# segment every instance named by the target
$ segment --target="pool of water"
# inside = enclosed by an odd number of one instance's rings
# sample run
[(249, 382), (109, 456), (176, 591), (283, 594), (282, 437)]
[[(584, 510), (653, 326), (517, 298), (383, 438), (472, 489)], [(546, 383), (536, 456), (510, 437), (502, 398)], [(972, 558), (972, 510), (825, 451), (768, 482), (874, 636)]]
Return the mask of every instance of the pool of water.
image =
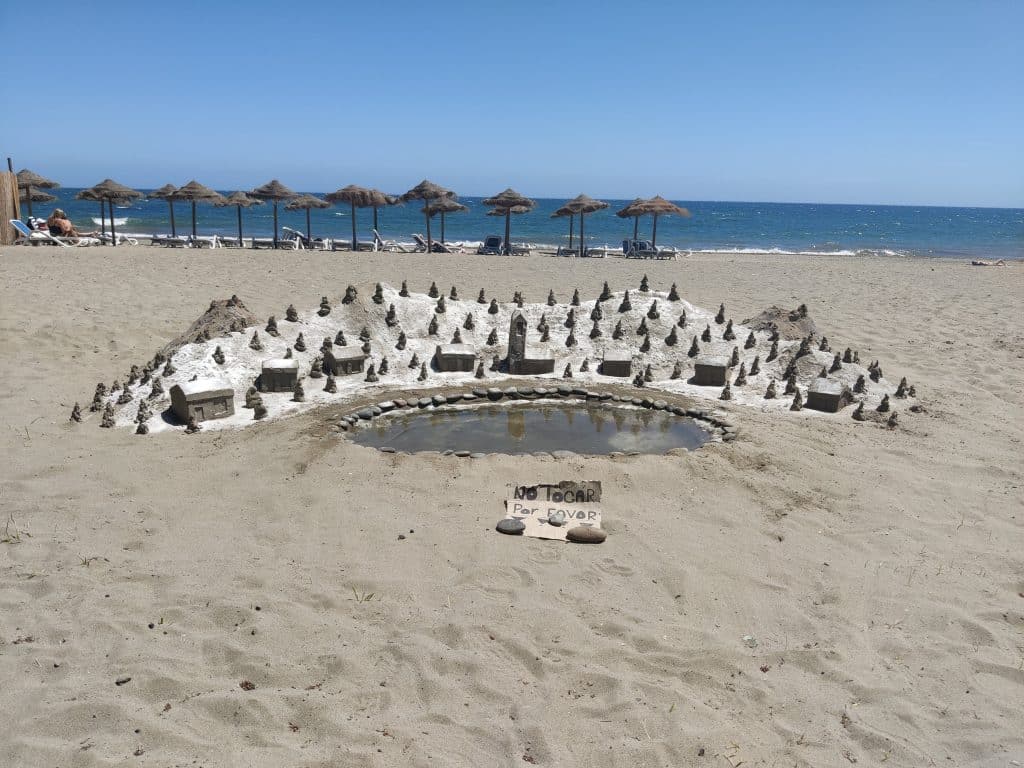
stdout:
[(673, 448), (696, 449), (712, 437), (697, 421), (667, 412), (628, 407), (575, 403), (531, 403), (502, 406), (488, 405), (434, 410), (394, 412), (366, 423), (351, 434), (357, 444), (375, 448), (388, 447), (407, 452), (457, 450), (488, 453), (525, 454), (540, 451), (567, 450), (582, 454), (605, 454), (616, 452), (664, 453)]

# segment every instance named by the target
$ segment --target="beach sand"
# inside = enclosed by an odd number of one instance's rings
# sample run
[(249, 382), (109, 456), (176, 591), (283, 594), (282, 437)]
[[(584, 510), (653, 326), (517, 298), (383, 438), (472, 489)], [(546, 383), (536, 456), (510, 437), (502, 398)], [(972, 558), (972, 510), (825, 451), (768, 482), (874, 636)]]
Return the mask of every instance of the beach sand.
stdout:
[[(173, 251), (143, 248), (0, 248), (2, 479), (0, 543), (0, 764), (13, 766), (184, 765), (223, 766), (682, 766), (1004, 765), (1024, 758), (1024, 481), (1021, 458), (1024, 429), (1024, 272), (1018, 262), (1004, 269), (973, 269), (962, 262), (918, 259), (700, 255), (673, 262), (311, 252)], [(736, 319), (803, 302), (834, 348), (852, 347), (918, 387), (917, 401), (899, 400), (899, 429), (812, 413), (771, 412), (725, 403), (742, 436), (683, 456), (460, 459), (387, 455), (351, 444), (326, 428), (333, 406), (242, 429), (134, 436), (130, 429), (99, 430), (97, 413), (81, 424), (68, 423), (73, 402), (87, 406), (97, 381), (111, 382), (182, 332), (214, 300), (237, 294), (259, 318), (340, 298), (349, 282), (368, 294), (377, 280), (424, 291), (433, 279), (472, 298), (481, 287), (507, 301), (515, 289), (540, 302), (552, 286), (560, 296), (634, 287), (644, 271), (659, 291), (676, 281), (684, 298), (705, 308), (725, 302)], [(593, 547), (508, 537), (494, 531), (509, 484), (599, 478), (607, 542)]]

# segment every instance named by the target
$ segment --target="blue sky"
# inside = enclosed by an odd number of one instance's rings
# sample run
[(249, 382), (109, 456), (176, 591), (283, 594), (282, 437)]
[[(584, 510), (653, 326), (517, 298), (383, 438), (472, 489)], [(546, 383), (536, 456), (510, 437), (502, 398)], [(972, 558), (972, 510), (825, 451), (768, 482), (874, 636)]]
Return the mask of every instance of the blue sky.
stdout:
[(275, 176), (296, 189), (327, 191), (353, 182), (401, 192), (426, 177), (466, 195), (492, 194), (509, 185), (535, 197), (590, 194), (618, 199), (659, 194), (676, 199), (1024, 206), (1024, 1), (748, 2), (396, 2), (65, 2), (54, 0), (31, 15), (24, 4), (0, 1), (0, 26), (8, 31), (0, 56), (6, 76), (0, 84), (5, 115), (0, 120), (0, 153), (70, 186), (91, 185), (106, 176), (143, 188), (195, 178), (217, 188), (251, 188)]

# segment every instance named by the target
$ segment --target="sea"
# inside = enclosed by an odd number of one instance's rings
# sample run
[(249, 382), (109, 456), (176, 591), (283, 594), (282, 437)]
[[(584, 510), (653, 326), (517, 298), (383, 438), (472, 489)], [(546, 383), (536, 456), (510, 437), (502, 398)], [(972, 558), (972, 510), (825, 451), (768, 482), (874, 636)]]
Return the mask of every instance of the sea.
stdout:
[[(676, 200), (693, 214), (690, 218), (660, 216), (657, 223), (657, 245), (719, 254), (764, 252), (782, 254), (882, 255), (945, 258), (1024, 259), (1024, 208), (993, 208), (698, 201)], [(512, 217), (512, 240), (551, 248), (569, 243), (569, 219), (550, 216), (566, 199), (537, 199), (534, 210)], [(469, 212), (446, 215), (444, 236), (447, 241), (478, 244), (486, 235), (504, 235), (504, 218), (487, 216), (487, 208), (479, 197), (459, 197)], [(169, 210), (165, 200), (143, 200), (113, 209), (118, 232), (144, 234), (171, 233)], [(587, 246), (621, 247), (623, 239), (633, 237), (634, 221), (614, 215), (631, 201), (606, 199), (610, 208), (586, 216), (585, 233)], [(412, 233), (426, 233), (421, 203), (415, 202), (378, 210), (379, 231), (384, 238), (410, 243)], [(35, 215), (45, 217), (55, 207), (62, 207), (80, 230), (99, 229), (99, 203), (75, 200), (76, 188), (56, 189), (57, 202), (33, 205)], [(351, 239), (350, 208), (344, 205), (310, 212), (312, 236)], [(200, 234), (237, 234), (236, 209), (197, 203), (197, 226)], [(270, 237), (274, 226), (271, 203), (242, 211), (245, 236)], [(305, 211), (286, 211), (279, 205), (279, 225), (306, 232)], [(372, 209), (356, 209), (357, 229), (360, 241), (372, 241)], [(175, 215), (178, 234), (191, 232), (191, 203), (176, 202)], [(640, 217), (638, 238), (651, 240), (651, 217)], [(433, 239), (441, 239), (440, 219), (436, 215), (431, 223)], [(578, 216), (573, 237), (579, 238)]]

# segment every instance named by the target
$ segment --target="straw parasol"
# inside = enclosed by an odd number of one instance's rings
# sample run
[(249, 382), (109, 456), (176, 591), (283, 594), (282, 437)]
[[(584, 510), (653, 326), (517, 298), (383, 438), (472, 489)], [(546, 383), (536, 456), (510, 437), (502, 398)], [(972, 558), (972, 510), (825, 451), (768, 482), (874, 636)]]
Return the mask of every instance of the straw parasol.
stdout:
[[(424, 180), (401, 196), (401, 200), (405, 202), (413, 200), (422, 200), (426, 205), (432, 201), (447, 197), (454, 197), (455, 193), (427, 180)], [(430, 222), (431, 218), (430, 215), (425, 213), (427, 236), (428, 253), (432, 253), (432, 240)]]
[(243, 237), (241, 209), (263, 204), (262, 200), (256, 199), (249, 196), (244, 192), (237, 191), (226, 197), (223, 197), (213, 203), (216, 207), (236, 206), (237, 211), (239, 246), (243, 247)]
[(584, 220), (586, 214), (609, 208), (609, 204), (603, 201), (596, 200), (584, 194), (580, 194), (575, 198), (567, 202), (564, 207), (580, 216), (580, 231), (579, 235), (580, 249), (580, 256), (583, 257), (585, 246), (585, 239)]
[(51, 202), (58, 199), (56, 196), (40, 190), (31, 190), (26, 188), (19, 190), (19, 198), (20, 202), (28, 204), (29, 208), (29, 215), (32, 216), (31, 207), (31, 202), (40, 203)]
[(296, 197), (285, 206), (285, 210), (305, 210), (306, 218), (306, 227), (307, 243), (312, 241), (311, 235), (310, 210), (314, 208), (319, 209), (323, 209), (331, 207), (331, 203), (323, 199), (307, 194)]
[(510, 219), (513, 208), (524, 208), (524, 212), (528, 211), (535, 207), (535, 201), (522, 195), (511, 188), (507, 189), (495, 196), (483, 200), (483, 204), (505, 211), (505, 238), (502, 252), (507, 255), (511, 253), (510, 240)]
[(113, 208), (115, 202), (123, 203), (144, 197), (143, 193), (126, 186), (108, 178), (96, 185), (75, 195), (77, 199), (99, 200), (101, 204), (101, 218), (103, 211), (103, 202), (109, 206), (112, 244), (117, 245)]
[(174, 199), (187, 200), (191, 202), (192, 224), (192, 238), (197, 238), (196, 215), (196, 201), (203, 201), (215, 203), (223, 198), (219, 193), (205, 186), (194, 180), (192, 180), (177, 190), (174, 194)]
[(343, 202), (349, 204), (351, 209), (352, 241), (352, 250), (356, 251), (358, 246), (357, 241), (356, 208), (370, 207), (374, 208), (374, 229), (377, 230), (377, 208), (390, 204), (389, 200), (398, 200), (395, 198), (391, 198), (378, 190), (365, 188), (355, 185), (349, 185), (326, 195), (325, 199), (333, 203)]
[(274, 232), (273, 237), (274, 247), (278, 247), (278, 205), (280, 201), (293, 199), (298, 195), (275, 179), (251, 191), (249, 195), (255, 198), (266, 201), (272, 201), (273, 205)]
[(634, 218), (634, 227), (633, 240), (638, 239), (638, 227), (639, 217), (644, 213), (640, 208), (645, 201), (638, 197), (625, 207), (616, 213), (616, 216), (623, 218)]
[(458, 203), (454, 196), (436, 200), (429, 203), (421, 210), (428, 218), (440, 213), (441, 219), (441, 235), (440, 240), (443, 245), (445, 241), (445, 218), (447, 214), (452, 213), (465, 212), (469, 210), (468, 206)]
[(171, 184), (166, 184), (158, 189), (154, 190), (147, 195), (147, 199), (163, 199), (168, 203), (169, 207), (171, 228), (172, 230), (172, 237), (176, 237), (176, 227), (173, 202), (175, 198), (174, 196), (178, 188)]
[(649, 214), (653, 216), (652, 235), (652, 246), (656, 246), (657, 224), (658, 215), (677, 215), (688, 219), (691, 215), (688, 210), (673, 203), (659, 196), (656, 196), (648, 200), (642, 201), (638, 207), (642, 215)]
[(27, 203), (29, 216), (33, 216), (32, 207), (32, 202), (48, 202), (56, 198), (52, 196), (41, 199), (33, 196), (32, 189), (38, 190), (58, 188), (61, 184), (41, 176), (28, 169), (21, 169), (16, 176), (20, 199)]

